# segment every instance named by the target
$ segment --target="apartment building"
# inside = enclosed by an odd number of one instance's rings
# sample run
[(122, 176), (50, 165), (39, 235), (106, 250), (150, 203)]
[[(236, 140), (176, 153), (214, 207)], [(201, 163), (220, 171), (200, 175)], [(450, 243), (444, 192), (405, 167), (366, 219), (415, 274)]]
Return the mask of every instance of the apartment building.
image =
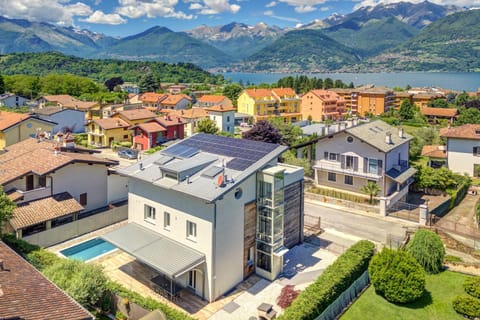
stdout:
[(303, 95), (302, 98), (301, 107), (302, 119), (310, 119), (313, 121), (339, 120), (345, 116), (346, 112), (346, 103), (344, 99), (334, 91), (316, 89), (318, 90), (312, 90)]

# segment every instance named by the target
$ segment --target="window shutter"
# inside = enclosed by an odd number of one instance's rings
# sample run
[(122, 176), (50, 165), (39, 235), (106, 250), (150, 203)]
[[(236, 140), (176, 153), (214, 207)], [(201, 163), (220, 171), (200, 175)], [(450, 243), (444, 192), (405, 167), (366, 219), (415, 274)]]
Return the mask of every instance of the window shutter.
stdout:
[(341, 168), (344, 169), (345, 169), (346, 156), (345, 155), (341, 155)]
[(477, 156), (478, 152), (478, 147), (473, 147), (473, 156)]
[(368, 158), (366, 157), (364, 157), (363, 166), (363, 172), (366, 173), (368, 172)]
[(324, 159), (327, 160), (329, 159), (329, 153), (325, 151), (324, 154)]
[(378, 174), (381, 175), (383, 166), (383, 161), (379, 159), (378, 158), (377, 164), (378, 162)]
[(353, 167), (354, 171), (358, 171), (358, 157), (354, 157), (353, 160)]

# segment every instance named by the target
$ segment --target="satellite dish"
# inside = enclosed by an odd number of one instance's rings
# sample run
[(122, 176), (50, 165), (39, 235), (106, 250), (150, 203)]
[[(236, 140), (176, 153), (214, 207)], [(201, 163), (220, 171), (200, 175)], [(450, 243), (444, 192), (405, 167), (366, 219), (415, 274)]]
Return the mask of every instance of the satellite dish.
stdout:
[(220, 188), (223, 184), (224, 180), (224, 176), (223, 175), (219, 175), (221, 176), (218, 176), (217, 180), (217, 184)]

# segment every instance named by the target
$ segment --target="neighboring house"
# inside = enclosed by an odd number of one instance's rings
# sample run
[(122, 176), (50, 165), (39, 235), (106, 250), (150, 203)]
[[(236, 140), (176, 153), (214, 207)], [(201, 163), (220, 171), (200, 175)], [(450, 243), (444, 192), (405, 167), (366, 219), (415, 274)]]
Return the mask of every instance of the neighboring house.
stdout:
[(406, 198), (409, 186), (413, 181), (413, 176), (417, 170), (409, 166), (409, 141), (413, 138), (404, 132), (402, 128), (397, 129), (380, 120), (370, 122), (348, 128), (326, 136), (318, 141), (316, 149), (316, 160), (313, 168), (315, 172), (315, 181), (317, 185), (365, 195), (360, 189), (370, 181), (375, 182), (380, 188), (378, 195), (380, 202), (380, 210), (382, 214), (386, 214), (386, 210), (396, 202)]
[(73, 320), (94, 320), (94, 316), (44, 276), (36, 269), (13, 250), (7, 246), (4, 242), (0, 241), (0, 282), (1, 286), (0, 291), (0, 315), (1, 319), (37, 319), (62, 320), (66, 319)]
[(139, 124), (131, 128), (134, 132), (133, 137), (133, 145), (135, 149), (142, 150), (146, 150), (171, 140), (180, 139), (184, 139), (184, 127), (186, 123), (182, 118), (174, 116), (169, 115), (162, 117), (158, 117), (148, 122)]
[(357, 112), (359, 116), (364, 116), (368, 113), (375, 115), (379, 115), (384, 113), (388, 111), (394, 107), (395, 97), (393, 92), (391, 89), (383, 87), (373, 87), (366, 87), (362, 88), (358, 91), (357, 106)]
[(398, 110), (401, 106), (404, 101), (406, 100), (410, 103), (413, 103), (413, 94), (411, 93), (406, 92), (402, 91), (398, 92), (399, 91), (395, 91), (394, 94), (394, 108)]
[(282, 118), (284, 122), (293, 123), (301, 120), (302, 115), (300, 111), (301, 99), (292, 88), (277, 88), (275, 89), (245, 89), (240, 95), (238, 99), (237, 108), (238, 112), (248, 114), (253, 116), (255, 122), (262, 120), (267, 120), (271, 118), (280, 117)]
[(187, 88), (187, 86), (186, 85), (182, 85), (178, 84), (180, 85), (173, 85), (169, 86), (168, 90), (170, 94), (179, 94)]
[[(186, 122), (184, 135), (187, 137), (191, 136), (197, 132), (197, 128), (198, 124), (201, 120), (209, 117), (208, 113), (205, 109), (201, 108), (191, 108), (191, 109), (176, 111), (165, 113), (171, 116), (175, 116), (180, 117)], [(162, 112), (164, 111), (166, 110), (162, 110)]]
[(223, 132), (227, 132), (234, 135), (235, 119), (235, 109), (232, 107), (227, 107), (216, 105), (218, 106), (214, 106), (205, 108), (208, 113), (209, 118), (214, 121), (218, 129)]
[(127, 92), (130, 94), (139, 94), (139, 89), (138, 85), (131, 83), (124, 83), (120, 85), (119, 86), (123, 92)]
[(42, 119), (32, 115), (2, 111), (0, 111), (0, 150), (11, 145), (37, 135), (40, 132), (48, 134), (51, 134), (57, 123)]
[(106, 118), (102, 119), (96, 119), (92, 121), (87, 125), (88, 143), (90, 145), (94, 145), (100, 147), (110, 147), (113, 141), (117, 142), (132, 141), (132, 134), (130, 129), (129, 129), (131, 125), (122, 119), (120, 118)]
[(359, 89), (357, 88), (331, 88), (333, 89), (329, 89), (334, 92), (340, 96), (345, 102), (345, 107), (347, 111), (353, 115), (357, 115), (358, 113), (358, 105)]
[(429, 106), (432, 101), (439, 99), (446, 99), (444, 95), (441, 93), (436, 92), (434, 93), (420, 93), (414, 94), (412, 98), (412, 102), (419, 108), (421, 109)]
[[(156, 109), (160, 107), (159, 102), (165, 95), (166, 94), (151, 92), (145, 92), (138, 97), (138, 100), (142, 103), (142, 107), (147, 108), (147, 107)], [(135, 103), (131, 100), (130, 98), (130, 103)]]
[(33, 109), (33, 113), (40, 118), (48, 121), (57, 123), (53, 128), (52, 134), (56, 134), (58, 132), (65, 132), (82, 133), (86, 131), (84, 126), (85, 120), (85, 116), (84, 112), (78, 110), (66, 109), (56, 106), (49, 106), (42, 108), (37, 108)]
[(435, 168), (439, 168), (443, 166), (444, 166), (448, 167), (447, 162), (447, 157), (446, 146), (442, 145), (425, 145), (422, 149), (421, 156), (423, 157), (427, 157), (428, 159), (428, 166)]
[(98, 102), (94, 102), (82, 101), (75, 98), (69, 95), (46, 95), (48, 96), (43, 96), (37, 99), (38, 107), (41, 108), (48, 106), (58, 106), (67, 109), (79, 110), (85, 113), (85, 121), (89, 121), (93, 119), (98, 119), (102, 117), (101, 110), (100, 106)]
[(301, 110), (303, 120), (310, 119), (313, 121), (339, 120), (345, 116), (346, 110), (345, 100), (334, 91), (316, 89), (318, 90), (311, 90), (302, 96)]
[(169, 95), (164, 95), (159, 101), (159, 108), (163, 109), (178, 110), (184, 110), (190, 107), (192, 100), (188, 95), (182, 94), (167, 94)]
[(16, 108), (21, 107), (26, 105), (29, 100), (20, 96), (16, 95), (12, 93), (6, 93), (4, 94), (0, 94), (0, 107)]
[(121, 119), (128, 123), (128, 124), (132, 126), (149, 121), (153, 119), (157, 116), (155, 113), (143, 108), (139, 108), (137, 109), (133, 109), (120, 111), (117, 113), (112, 115), (111, 118), (114, 119)]
[(127, 96), (126, 101), (127, 103), (132, 104), (137, 104), (141, 106), (142, 106), (142, 101), (140, 99), (140, 94), (129, 93)]
[(119, 163), (115, 161), (99, 158), (87, 153), (89, 149), (76, 148), (70, 140), (58, 141), (30, 138), (6, 148), (6, 152), (0, 155), (0, 184), (5, 192), (17, 203), (17, 207), (7, 225), (7, 231), (15, 231), (18, 238), (27, 236), (66, 224), (79, 219), (93, 210), (108, 206), (108, 190), (107, 186), (108, 168)]
[(467, 174), (472, 177), (480, 177), (480, 124), (468, 124), (456, 127), (444, 128), (440, 130), (440, 136), (447, 139), (446, 144), (448, 169), (449, 167), (453, 172), (461, 174)]
[(449, 124), (450, 123), (453, 123), (456, 118), (458, 114), (458, 110), (455, 108), (442, 108), (426, 107), (422, 107), (420, 110), (421, 114), (427, 117), (429, 123), (438, 124), (439, 120), (447, 120)]
[(208, 107), (219, 106), (232, 108), (233, 106), (232, 101), (228, 98), (222, 95), (204, 95), (197, 99), (197, 101), (196, 105), (199, 107)]
[(211, 302), (223, 295), (253, 272), (272, 281), (283, 271), (283, 256), (289, 249), (303, 240), (303, 168), (277, 163), (278, 157), (287, 150), (285, 146), (205, 134), (196, 134), (148, 157), (129, 167), (122, 169), (121, 173), (129, 177), (129, 224), (101, 237), (163, 275), (170, 280), (172, 288), (187, 287), (204, 299)]

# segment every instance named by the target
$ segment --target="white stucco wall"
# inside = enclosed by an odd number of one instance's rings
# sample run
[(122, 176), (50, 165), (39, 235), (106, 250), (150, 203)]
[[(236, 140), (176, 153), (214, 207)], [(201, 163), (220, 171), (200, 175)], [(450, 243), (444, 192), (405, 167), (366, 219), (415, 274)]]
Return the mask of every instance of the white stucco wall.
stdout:
[(474, 174), (474, 164), (480, 164), (480, 157), (473, 155), (473, 147), (480, 147), (480, 140), (476, 140), (448, 138), (447, 143), (447, 148), (448, 166), (453, 172), (462, 174), (466, 173), (471, 176), (475, 175)]
[(67, 191), (80, 203), (80, 194), (87, 193), (87, 205), (84, 206), (86, 212), (87, 211), (102, 207), (107, 205), (107, 167), (104, 165), (93, 164), (92, 166), (85, 163), (77, 163), (68, 165), (56, 171), (52, 174), (53, 178), (53, 194), (55, 194)]
[(409, 159), (409, 144), (405, 143), (387, 153), (387, 159), (385, 167), (387, 171), (393, 167), (394, 165), (398, 165), (399, 155), (400, 153), (400, 160), (408, 161)]
[(107, 200), (108, 203), (113, 203), (119, 201), (128, 199), (128, 178), (117, 174), (109, 174), (107, 180), (108, 191)]
[(234, 134), (234, 125), (235, 115), (234, 111), (230, 112), (221, 112), (209, 111), (209, 118), (213, 121), (214, 121), (216, 125), (221, 131), (228, 132), (232, 134)]

